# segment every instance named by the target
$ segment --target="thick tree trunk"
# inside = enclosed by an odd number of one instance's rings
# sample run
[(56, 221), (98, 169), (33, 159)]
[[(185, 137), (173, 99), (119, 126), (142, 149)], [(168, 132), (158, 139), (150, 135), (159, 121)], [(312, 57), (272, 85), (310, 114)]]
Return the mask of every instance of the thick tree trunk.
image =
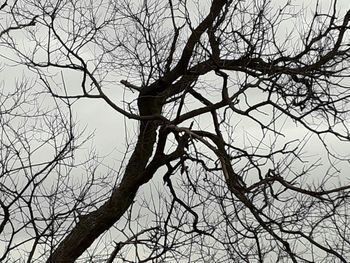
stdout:
[(148, 121), (143, 124), (143, 128), (140, 133), (135, 149), (126, 168), (124, 176), (119, 186), (113, 192), (110, 199), (97, 210), (87, 215), (83, 216), (76, 226), (72, 229), (68, 236), (63, 240), (50, 257), (47, 262), (54, 263), (65, 263), (74, 262), (102, 233), (110, 228), (113, 224), (119, 220), (132, 203), (140, 186), (150, 180), (151, 176), (148, 178), (142, 178), (143, 173), (148, 161), (151, 156), (156, 139), (156, 133), (158, 125), (156, 121)]

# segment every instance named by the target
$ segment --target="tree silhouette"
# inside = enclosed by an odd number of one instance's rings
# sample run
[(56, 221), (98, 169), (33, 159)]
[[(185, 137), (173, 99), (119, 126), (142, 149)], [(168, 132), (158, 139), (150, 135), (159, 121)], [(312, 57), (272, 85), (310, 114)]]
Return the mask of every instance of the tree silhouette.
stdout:
[[(18, 256), (18, 250), (27, 262), (113, 262), (119, 259), (125, 262), (345, 262), (350, 256), (350, 230), (348, 226), (349, 178), (345, 171), (350, 159), (342, 153), (350, 141), (349, 122), (349, 29), (350, 11), (336, 1), (324, 4), (318, 1), (309, 7), (298, 6), (294, 2), (222, 0), (200, 1), (166, 0), (122, 1), (22, 1), (2, 3), (0, 10), (4, 22), (0, 29), (0, 42), (4, 49), (4, 66), (26, 66), (34, 84), (27, 79), (10, 94), (4, 85), (0, 109), (2, 130), (0, 187), (2, 192), (0, 219), (1, 242), (6, 244), (0, 259), (10, 260)], [(85, 140), (74, 124), (72, 108), (79, 101), (88, 99), (102, 101), (127, 119), (127, 127), (136, 120), (138, 125), (134, 141), (121, 141), (129, 146), (119, 172), (107, 172), (101, 177), (96, 176), (96, 156), (90, 156), (84, 164), (75, 158)], [(80, 183), (70, 178), (77, 167), (83, 169), (87, 178)], [(73, 73), (80, 78), (79, 86), (66, 76)], [(342, 143), (342, 149), (333, 149), (337, 141)], [(316, 157), (311, 154), (317, 147)]]

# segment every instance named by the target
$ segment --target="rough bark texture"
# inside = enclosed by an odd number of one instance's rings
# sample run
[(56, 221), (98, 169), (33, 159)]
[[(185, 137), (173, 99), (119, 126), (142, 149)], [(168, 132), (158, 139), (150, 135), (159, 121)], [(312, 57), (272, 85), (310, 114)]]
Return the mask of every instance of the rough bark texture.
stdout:
[(156, 133), (158, 125), (156, 121), (143, 121), (137, 144), (126, 168), (124, 176), (119, 186), (113, 192), (110, 199), (97, 210), (87, 215), (83, 216), (79, 222), (61, 244), (57, 248), (48, 261), (49, 263), (70, 262), (74, 262), (100, 235), (111, 227), (114, 223), (118, 221), (132, 203), (137, 192), (140, 186), (148, 181), (151, 177), (147, 178), (143, 178), (143, 174), (148, 161), (152, 154), (153, 148), (156, 141)]

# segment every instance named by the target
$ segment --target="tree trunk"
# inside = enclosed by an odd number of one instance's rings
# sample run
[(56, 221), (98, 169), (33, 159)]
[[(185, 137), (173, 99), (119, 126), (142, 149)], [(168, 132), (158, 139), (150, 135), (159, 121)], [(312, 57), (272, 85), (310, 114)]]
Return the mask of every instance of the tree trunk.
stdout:
[(65, 263), (74, 262), (102, 233), (110, 228), (114, 223), (118, 221), (125, 212), (131, 205), (140, 186), (148, 181), (152, 178), (153, 174), (147, 178), (143, 178), (143, 174), (148, 161), (152, 154), (154, 145), (156, 141), (157, 121), (143, 121), (138, 140), (134, 151), (127, 165), (124, 176), (119, 186), (113, 192), (110, 199), (98, 209), (82, 217), (75, 227), (71, 231), (67, 237), (62, 241), (50, 257), (47, 262), (54, 263)]

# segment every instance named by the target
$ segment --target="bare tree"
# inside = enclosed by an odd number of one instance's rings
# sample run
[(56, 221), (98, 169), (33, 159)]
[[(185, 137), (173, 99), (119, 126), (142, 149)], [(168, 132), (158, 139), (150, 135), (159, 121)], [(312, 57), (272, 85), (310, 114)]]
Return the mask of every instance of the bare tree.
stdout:
[[(1, 229), (6, 234), (2, 241), (8, 244), (3, 258), (10, 258), (14, 246), (27, 251), (23, 243), (10, 244), (18, 231), (25, 231), (32, 241), (26, 261), (69, 262), (77, 261), (110, 262), (118, 260), (136, 262), (347, 262), (350, 257), (350, 230), (348, 226), (349, 177), (345, 172), (349, 163), (349, 156), (339, 152), (333, 146), (341, 141), (341, 151), (349, 146), (349, 71), (350, 47), (349, 28), (350, 12), (338, 0), (327, 3), (316, 2), (310, 7), (299, 6), (293, 1), (242, 1), (238, 0), (184, 1), (180, 0), (116, 1), (20, 1), (3, 3), (0, 10), (7, 22), (0, 30), (1, 43), (11, 55), (3, 55), (7, 60), (27, 67), (41, 84), (52, 99), (65, 104), (69, 112), (72, 104), (83, 99), (102, 100), (119, 114), (139, 124), (134, 142), (127, 142), (133, 151), (125, 153), (124, 166), (117, 172), (107, 172), (102, 181), (88, 180), (82, 186), (61, 177), (61, 171), (52, 179), (58, 186), (49, 195), (46, 180), (74, 149), (72, 145), (74, 124), (62, 114), (54, 115), (61, 129), (53, 122), (49, 128), (52, 134), (41, 145), (54, 145), (55, 153), (52, 161), (36, 164), (14, 150), (10, 158), (17, 164), (3, 163), (1, 182), (5, 195), (12, 193), (14, 197), (1, 199)], [(27, 179), (31, 189), (30, 202), (10, 173)], [(14, 134), (1, 150), (18, 148)], [(65, 76), (74, 72), (80, 79), (79, 85)], [(70, 200), (60, 189), (61, 182), (72, 194)], [(22, 134), (43, 134), (38, 130), (25, 130)], [(39, 228), (38, 218), (31, 210), (42, 211)], [(94, 178), (94, 169), (85, 169), (88, 177)], [(12, 223), (8, 218), (17, 213), (16, 222)], [(308, 154), (317, 147), (316, 156)], [(44, 209), (40, 207), (41, 202), (48, 202)], [(5, 231), (6, 227), (19, 230)], [(44, 112), (43, 119), (51, 115)], [(39, 192), (40, 198), (33, 202)]]

